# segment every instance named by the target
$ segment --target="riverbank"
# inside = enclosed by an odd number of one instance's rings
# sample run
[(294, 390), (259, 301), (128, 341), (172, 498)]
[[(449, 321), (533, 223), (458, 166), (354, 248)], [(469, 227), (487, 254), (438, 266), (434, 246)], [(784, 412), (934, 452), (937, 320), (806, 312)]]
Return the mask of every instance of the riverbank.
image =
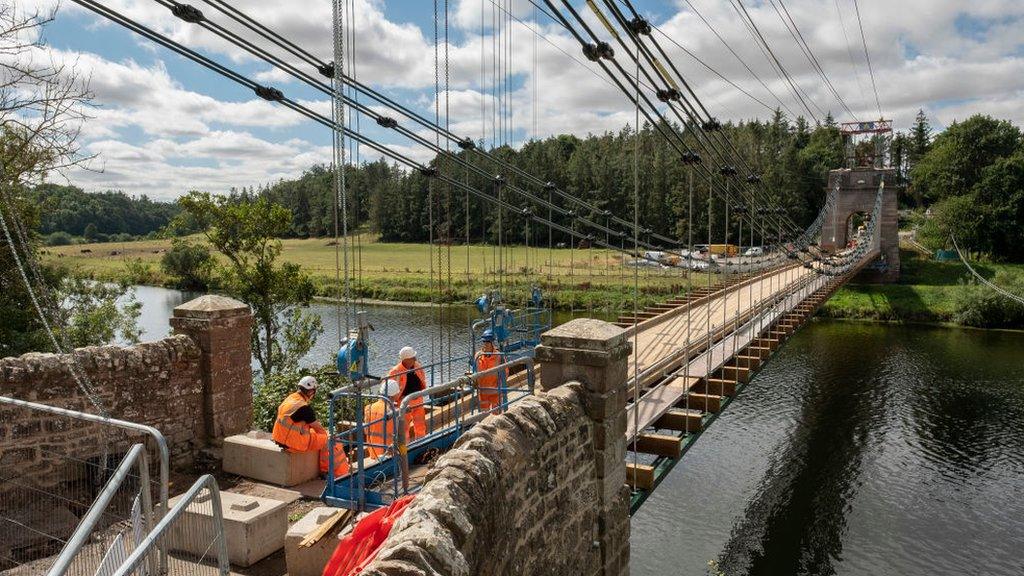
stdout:
[[(690, 284), (681, 270), (652, 268), (635, 269), (623, 266), (623, 254), (609, 250), (552, 249), (518, 246), (505, 249), (504, 272), (499, 273), (497, 248), (489, 245), (453, 246), (440, 248), (421, 244), (381, 243), (365, 233), (352, 241), (350, 285), (353, 298), (385, 302), (427, 303), (434, 301), (449, 303), (470, 303), (485, 292), (500, 289), (505, 302), (520, 306), (528, 301), (533, 285), (541, 286), (546, 301), (557, 311), (591, 310), (606, 313), (632, 309), (634, 300), (634, 273), (639, 274), (639, 305), (643, 307), (685, 292)], [(98, 280), (174, 288), (176, 280), (161, 270), (160, 260), (170, 247), (170, 240), (146, 240), (142, 241), (50, 247), (44, 250), (44, 257), (68, 267), (74, 275)], [(339, 297), (340, 291), (335, 264), (336, 248), (331, 239), (288, 239), (282, 241), (282, 259), (301, 265), (314, 279), (317, 297)], [(692, 286), (708, 285), (708, 275), (692, 274)]]
[[(899, 283), (886, 285), (851, 283), (841, 288), (819, 309), (819, 315), (830, 318), (902, 323), (950, 325), (983, 328), (1024, 329), (1024, 310), (1012, 302), (997, 296), (989, 289), (971, 284), (969, 273), (960, 261), (939, 262), (922, 253), (912, 250), (901, 250), (901, 278)], [(1024, 265), (983, 263), (975, 266), (986, 278), (1024, 279)]]
[[(354, 269), (349, 281), (354, 298), (384, 303), (469, 303), (488, 290), (501, 289), (505, 301), (515, 306), (528, 302), (532, 286), (539, 284), (550, 307), (560, 311), (591, 311), (607, 315), (633, 309), (635, 271), (622, 265), (622, 254), (607, 250), (580, 250), (515, 247), (506, 250), (506, 267), (516, 272), (496, 273), (496, 250), (494, 246), (476, 245), (445, 247), (439, 265), (437, 249), (421, 244), (384, 244), (364, 234), (354, 243), (359, 249), (353, 251)], [(889, 285), (850, 284), (840, 289), (818, 312), (827, 318), (1024, 329), (1024, 310), (1016, 310), (1016, 304), (993, 297), (986, 288), (970, 285), (968, 273), (960, 262), (937, 262), (919, 251), (903, 250), (901, 283)], [(171, 244), (166, 240), (67, 246), (46, 249), (46, 257), (69, 267), (74, 274), (99, 280), (175, 288), (175, 280), (160, 269), (160, 259)], [(314, 279), (319, 298), (338, 298), (339, 286), (335, 271), (335, 246), (327, 239), (284, 239), (282, 258), (300, 264)], [(687, 291), (687, 276), (679, 270), (639, 269), (639, 307), (647, 306)], [(990, 264), (978, 264), (978, 272), (992, 279), (1000, 275), (1024, 279), (1024, 265)], [(446, 264), (445, 289), (438, 289), (437, 270)], [(691, 274), (693, 286), (707, 285), (708, 276), (704, 274)]]

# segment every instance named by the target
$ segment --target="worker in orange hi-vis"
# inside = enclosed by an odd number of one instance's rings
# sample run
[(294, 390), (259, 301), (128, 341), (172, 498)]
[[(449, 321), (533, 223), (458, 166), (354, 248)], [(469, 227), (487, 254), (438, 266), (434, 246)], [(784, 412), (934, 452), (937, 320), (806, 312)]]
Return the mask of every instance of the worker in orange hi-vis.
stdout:
[[(308, 375), (300, 378), (297, 391), (288, 395), (279, 406), (272, 432), (272, 440), (286, 450), (297, 452), (319, 451), (320, 471), (325, 474), (328, 470), (329, 459), (328, 444), (328, 432), (319, 422), (310, 402), (315, 395), (318, 387), (318, 382), (315, 377)], [(335, 477), (348, 474), (349, 464), (341, 443), (334, 443)]]
[(364, 410), (364, 430), (365, 456), (369, 458), (379, 458), (387, 454), (393, 444), (395, 431), (394, 422), (397, 417), (397, 407), (401, 393), (399, 383), (394, 380), (389, 379), (382, 381), (380, 388), (380, 395), (389, 399), (391, 404), (381, 398), (366, 406)]
[[(480, 411), (491, 411), (495, 413), (499, 411), (502, 401), (501, 389), (506, 383), (508, 374), (507, 369), (483, 376), (477, 377), (475, 382), (478, 392)], [(492, 330), (486, 329), (481, 336), (481, 348), (474, 357), (473, 366), (475, 372), (482, 372), (497, 367), (505, 362), (503, 353), (495, 347), (495, 336)]]
[[(401, 393), (401, 399), (427, 388), (427, 382), (423, 368), (417, 359), (417, 353), (412, 347), (406, 346), (399, 351), (399, 362), (390, 371), (387, 377), (398, 382)], [(416, 398), (410, 402), (406, 417), (406, 426), (411, 429), (411, 435), (407, 433), (407, 440), (423, 437), (426, 433), (426, 422), (425, 411), (422, 398)]]

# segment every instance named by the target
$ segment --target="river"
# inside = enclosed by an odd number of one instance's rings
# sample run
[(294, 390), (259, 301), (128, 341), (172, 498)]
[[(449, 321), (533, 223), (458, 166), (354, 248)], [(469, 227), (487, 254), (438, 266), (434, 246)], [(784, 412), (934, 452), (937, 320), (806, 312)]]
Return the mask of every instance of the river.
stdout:
[[(1024, 575), (1024, 334), (816, 321), (793, 337), (740, 394), (632, 519), (632, 575), (705, 575), (708, 561), (715, 560), (726, 575), (959, 575), (963, 574)], [(370, 360), (373, 372), (387, 368), (397, 347), (408, 344), (426, 351), (442, 337), (428, 309), (393, 306), (369, 307), (377, 352)], [(166, 335), (168, 315), (185, 296), (170, 290), (140, 287), (136, 293), (143, 304), (143, 340)], [(316, 304), (310, 308), (323, 316), (326, 332), (308, 362), (330, 362), (337, 339), (333, 304)], [(449, 323), (455, 345), (465, 345), (471, 308), (459, 308)]]

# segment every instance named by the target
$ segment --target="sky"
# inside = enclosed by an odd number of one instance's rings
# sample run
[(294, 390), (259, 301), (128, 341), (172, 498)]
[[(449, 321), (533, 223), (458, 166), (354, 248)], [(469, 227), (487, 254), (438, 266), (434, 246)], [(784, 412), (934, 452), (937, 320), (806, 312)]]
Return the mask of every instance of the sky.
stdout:
[[(1024, 124), (1024, 3), (1019, 0), (857, 0), (745, 0), (743, 4), (799, 90), (806, 94), (808, 112), (754, 41), (730, 2), (719, 0), (632, 0), (634, 5), (658, 30), (653, 35), (712, 115), (723, 120), (766, 119), (773, 108), (822, 119), (828, 111), (840, 121), (877, 119), (880, 113), (905, 130), (922, 108), (937, 129), (978, 112)], [(112, 189), (169, 201), (193, 189), (217, 193), (296, 177), (309, 167), (332, 161), (331, 131), (129, 31), (67, 0), (42, 34), (46, 57), (67, 65), (66, 70), (87, 81), (94, 97), (79, 139), (83, 153), (95, 156), (86, 169), (74, 169), (50, 178), (95, 191)], [(527, 0), (449, 0), (447, 51), (444, 44), (444, 0), (438, 2), (439, 65), (435, 68), (435, 3), (424, 0), (337, 0), (351, 6), (355, 65), (348, 64), (345, 73), (432, 121), (436, 117), (462, 137), (517, 146), (530, 139), (565, 133), (581, 135), (620, 129), (634, 122), (635, 109), (609, 79), (582, 55), (577, 40)], [(194, 25), (178, 19), (155, 0), (107, 0), (103, 3), (246, 77), (273, 87), (328, 118), (333, 108), (329, 97)], [(282, 2), (231, 0), (231, 4), (319, 59), (333, 61), (332, 1), (318, 0)], [(433, 157), (429, 149), (378, 126), (368, 117), (357, 117), (358, 131), (419, 162)], [(316, 76), (313, 68), (231, 21), (208, 0), (193, 0), (205, 16)], [(500, 60), (508, 71), (508, 97), (496, 100), (494, 62)], [(584, 1), (573, 0), (574, 7), (602, 37), (609, 38)], [(787, 10), (814, 58), (804, 53), (783, 20)], [(54, 0), (18, 0), (20, 10), (52, 9)], [(380, 158), (379, 152), (361, 146), (352, 150), (360, 162)], [(831, 91), (814, 67), (815, 59), (846, 106)], [(434, 135), (391, 113), (431, 141)], [(878, 95), (877, 103), (865, 56), (869, 57)], [(361, 96), (359, 101), (379, 111), (382, 106)], [(449, 88), (445, 94), (445, 51)], [(859, 6), (864, 42), (856, 13)], [(615, 54), (628, 67), (625, 53)]]

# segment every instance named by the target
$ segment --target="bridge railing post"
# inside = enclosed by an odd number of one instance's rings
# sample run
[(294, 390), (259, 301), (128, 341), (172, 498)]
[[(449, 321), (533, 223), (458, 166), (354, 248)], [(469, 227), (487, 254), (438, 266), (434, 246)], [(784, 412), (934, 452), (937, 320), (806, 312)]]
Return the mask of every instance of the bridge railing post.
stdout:
[(591, 422), (596, 474), (599, 486), (597, 538), (594, 544), (600, 548), (601, 567), (595, 574), (603, 576), (626, 576), (629, 571), (629, 513), (630, 491), (626, 483), (626, 414), (628, 357), (632, 347), (624, 330), (604, 321), (583, 318), (570, 321), (543, 334), (535, 356), (540, 364), (540, 380), (544, 391), (575, 381), (582, 385), (584, 409)]

